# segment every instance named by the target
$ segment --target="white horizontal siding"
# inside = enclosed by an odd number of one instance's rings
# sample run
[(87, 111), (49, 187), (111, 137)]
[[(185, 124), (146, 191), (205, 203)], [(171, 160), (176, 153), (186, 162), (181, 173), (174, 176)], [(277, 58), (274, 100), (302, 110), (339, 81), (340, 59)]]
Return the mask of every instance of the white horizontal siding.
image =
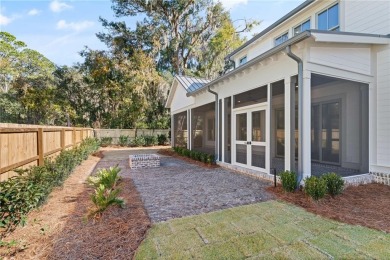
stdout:
[(390, 1), (380, 0), (381, 1), (373, 0), (345, 0), (345, 25), (344, 30), (350, 32), (368, 33), (379, 34), (390, 34)]
[(390, 61), (390, 45), (389, 47), (378, 52), (377, 57), (377, 122), (377, 161), (378, 165), (386, 166), (390, 166)]
[(312, 47), (310, 50), (310, 62), (347, 70), (365, 74), (371, 74), (370, 53), (370, 48), (353, 48), (319, 47)]

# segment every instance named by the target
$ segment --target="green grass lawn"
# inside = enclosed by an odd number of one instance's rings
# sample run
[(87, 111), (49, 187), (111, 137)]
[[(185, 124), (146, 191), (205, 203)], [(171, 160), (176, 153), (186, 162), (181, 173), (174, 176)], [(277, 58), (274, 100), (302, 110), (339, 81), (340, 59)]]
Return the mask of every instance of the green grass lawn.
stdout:
[(215, 212), (172, 220), (153, 225), (147, 234), (146, 238), (137, 251), (135, 259), (276, 259), (390, 259), (390, 234), (363, 227), (349, 225), (326, 219), (315, 215), (295, 206), (276, 201), (269, 201), (261, 203), (233, 208)]

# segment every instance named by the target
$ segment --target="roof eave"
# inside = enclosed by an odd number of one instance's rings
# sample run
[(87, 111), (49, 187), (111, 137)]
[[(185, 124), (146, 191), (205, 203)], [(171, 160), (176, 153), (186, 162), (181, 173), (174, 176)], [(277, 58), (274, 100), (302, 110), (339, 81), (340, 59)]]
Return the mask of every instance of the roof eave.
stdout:
[(239, 47), (225, 57), (225, 59), (229, 59), (234, 55), (238, 53), (245, 48), (255, 42), (260, 38), (277, 27), (310, 5), (316, 1), (317, 0), (307, 0), (282, 17), (274, 23), (256, 35)]
[(312, 36), (310, 31), (305, 31), (277, 46), (262, 54), (233, 70), (212, 81), (193, 92), (190, 92), (186, 94), (189, 97), (197, 94), (204, 90), (208, 87), (213, 85), (228, 77), (240, 72), (253, 65), (279, 52), (284, 50), (287, 46), (295, 44), (304, 40)]

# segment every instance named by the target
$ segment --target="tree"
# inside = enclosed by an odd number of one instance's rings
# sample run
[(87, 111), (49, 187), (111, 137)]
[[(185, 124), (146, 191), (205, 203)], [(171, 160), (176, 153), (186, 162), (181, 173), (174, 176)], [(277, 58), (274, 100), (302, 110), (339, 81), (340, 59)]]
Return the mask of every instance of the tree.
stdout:
[[(222, 4), (213, 0), (173, 0), (169, 1), (159, 0), (150, 1), (140, 0), (113, 0), (113, 9), (117, 17), (121, 17), (142, 15), (146, 16), (143, 21), (138, 22), (134, 30), (127, 28), (125, 22), (109, 22), (101, 17), (102, 25), (109, 29), (109, 33), (99, 33), (98, 37), (109, 46), (117, 50), (125, 47), (130, 54), (135, 49), (142, 49), (155, 60), (159, 71), (168, 71), (174, 74), (196, 74), (204, 76), (215, 76), (217, 71), (221, 69), (220, 56), (241, 43), (241, 39), (235, 30), (231, 30), (232, 23), (229, 13), (223, 8)], [(206, 58), (204, 54), (211, 47), (217, 51), (218, 55), (213, 54), (214, 59)], [(229, 45), (222, 46), (215, 41), (221, 41), (220, 37), (225, 37), (226, 42), (234, 42), (233, 46)], [(254, 21), (248, 21), (247, 25), (242, 32), (248, 32), (252, 27)]]

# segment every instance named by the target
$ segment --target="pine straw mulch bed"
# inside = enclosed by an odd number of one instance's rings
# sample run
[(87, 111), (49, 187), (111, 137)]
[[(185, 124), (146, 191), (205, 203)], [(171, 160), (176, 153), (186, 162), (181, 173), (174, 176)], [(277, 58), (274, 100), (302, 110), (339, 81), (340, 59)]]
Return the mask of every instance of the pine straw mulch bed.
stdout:
[(390, 186), (379, 184), (365, 184), (367, 185), (350, 186), (345, 189), (342, 194), (335, 197), (327, 196), (317, 202), (314, 201), (303, 193), (303, 191), (299, 191), (292, 193), (284, 192), (280, 186), (267, 188), (268, 191), (274, 194), (280, 199), (304, 208), (308, 211), (322, 216), (342, 222), (355, 225), (360, 225), (390, 233)]
[(16, 241), (17, 245), (10, 248), (0, 246), (0, 258), (9, 259), (131, 259), (135, 251), (144, 238), (146, 232), (151, 224), (140, 197), (131, 179), (123, 178), (118, 185), (121, 190), (120, 196), (124, 198), (126, 202), (125, 208), (112, 207), (105, 211), (99, 220), (87, 220), (86, 216), (92, 204), (90, 199), (93, 189), (86, 185), (85, 181), (99, 161), (98, 157), (91, 157), (77, 168), (65, 182), (64, 186), (53, 191), (47, 203), (37, 210), (30, 213), (28, 217), (28, 224), (24, 227), (19, 227), (3, 241)]
[(207, 168), (216, 168), (220, 167), (219, 165), (215, 164), (209, 164), (192, 159), (178, 154), (171, 148), (164, 148), (166, 149), (161, 149), (156, 152), (162, 155), (169, 156), (183, 160), (192, 164)]

